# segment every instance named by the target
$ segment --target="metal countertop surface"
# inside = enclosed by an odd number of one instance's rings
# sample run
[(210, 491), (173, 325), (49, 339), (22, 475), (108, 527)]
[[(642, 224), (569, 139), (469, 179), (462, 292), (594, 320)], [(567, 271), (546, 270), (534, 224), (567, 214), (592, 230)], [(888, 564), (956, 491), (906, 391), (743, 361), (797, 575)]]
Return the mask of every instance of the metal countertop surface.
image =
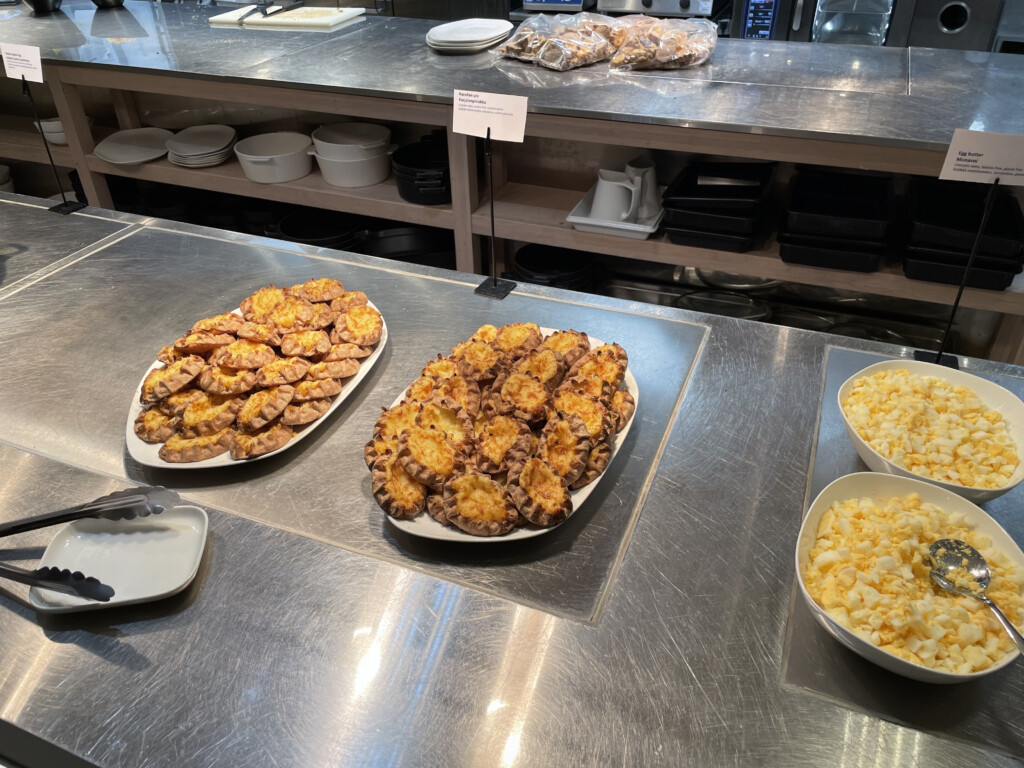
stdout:
[(424, 35), (436, 22), (405, 18), (363, 17), (329, 32), (212, 28), (206, 20), (223, 9), (128, 0), (123, 8), (99, 11), (86, 0), (67, 0), (59, 12), (37, 18), (23, 5), (0, 11), (0, 40), (40, 46), (45, 60), (258, 82), (418, 101), (451, 103), (454, 88), (528, 96), (531, 112), (617, 120), (943, 150), (957, 127), (1024, 134), (1024, 115), (1009, 95), (1020, 91), (1024, 82), (1024, 61), (1011, 54), (721, 39), (708, 65), (678, 72), (614, 73), (604, 63), (562, 73), (501, 57), (493, 50), (469, 56), (441, 55), (424, 44)]
[[(27, 734), (103, 768), (197, 768), (201, 766), (405, 766), (728, 765), (797, 766), (846, 765), (1011, 766), (1024, 751), (1012, 704), (1024, 691), (1024, 669), (1012, 668), (964, 692), (965, 737), (952, 721), (909, 728), (869, 706), (884, 695), (909, 709), (928, 692), (862, 662), (794, 612), (792, 551), (808, 492), (833, 336), (523, 285), (507, 306), (461, 303), (456, 311), (426, 316), (421, 308), (471, 279), (465, 275), (117, 214), (132, 227), (127, 236), (0, 300), (0, 521), (63, 506), (145, 479), (165, 482), (210, 512), (210, 535), (196, 583), (176, 598), (140, 606), (59, 617), (35, 615), (18, 585), (0, 584), (0, 755), (31, 768), (45, 764), (30, 749), (8, 756), (10, 733)], [(583, 531), (566, 551), (514, 563), (516, 577), (562, 589), (574, 579), (601, 579), (600, 611), (590, 612), (595, 599), (555, 593), (540, 601), (490, 573), (496, 563), (410, 559), (387, 542), (382, 514), (348, 475), (366, 475), (360, 452), (370, 418), (449, 336), (494, 319), (506, 307), (613, 326), (641, 348), (630, 353), (642, 389), (635, 447), (616, 456), (609, 494), (587, 526), (617, 538), (612, 564), (585, 551), (599, 545)], [(280, 458), (238, 468), (145, 475), (124, 455), (123, 431), (130, 399), (153, 351), (204, 305), (222, 309), (247, 284), (354, 272), (365, 274), (392, 333), (387, 354), (320, 434)], [(0, 542), (3, 559), (27, 564), (39, 557), (52, 532), (41, 531)], [(816, 660), (858, 689), (847, 697), (812, 683)], [(26, 200), (0, 194), (0, 229), (24, 213)], [(899, 347), (844, 339), (841, 346), (876, 354), (908, 353)], [(1021, 368), (969, 360), (978, 371), (1020, 377)], [(181, 245), (222, 248), (205, 268)], [(89, 209), (61, 220), (69, 233), (92, 222)], [(1005, 513), (1020, 516), (1020, 489), (1004, 499)], [(372, 515), (378, 525), (339, 525), (338, 519)], [(600, 523), (605, 512), (629, 516), (628, 527)], [(410, 339), (404, 313), (418, 320), (419, 337)], [(1009, 702), (1005, 707), (977, 707), (978, 699)], [(835, 444), (831, 425), (817, 447)], [(149, 251), (172, 242), (178, 251)]]

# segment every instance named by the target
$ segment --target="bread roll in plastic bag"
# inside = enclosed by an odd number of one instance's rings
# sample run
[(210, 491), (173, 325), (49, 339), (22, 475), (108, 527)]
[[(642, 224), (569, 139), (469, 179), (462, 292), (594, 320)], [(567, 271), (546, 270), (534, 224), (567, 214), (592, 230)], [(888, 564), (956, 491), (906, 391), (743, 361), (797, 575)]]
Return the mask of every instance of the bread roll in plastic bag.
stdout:
[(652, 18), (631, 24), (626, 28), (620, 45), (611, 60), (610, 69), (618, 70), (680, 69), (700, 65), (709, 59), (717, 42), (717, 27), (706, 19), (658, 19)]
[(551, 69), (564, 71), (608, 59), (616, 51), (615, 33), (623, 27), (614, 18), (585, 12), (576, 14), (540, 15), (525, 20), (499, 50), (504, 56), (532, 62)]

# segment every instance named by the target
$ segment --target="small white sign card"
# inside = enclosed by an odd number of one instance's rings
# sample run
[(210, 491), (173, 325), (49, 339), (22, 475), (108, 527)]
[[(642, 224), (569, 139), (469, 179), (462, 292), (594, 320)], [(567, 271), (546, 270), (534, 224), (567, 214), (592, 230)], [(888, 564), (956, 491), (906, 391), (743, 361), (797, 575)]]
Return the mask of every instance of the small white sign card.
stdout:
[(951, 142), (939, 178), (980, 183), (993, 183), (998, 177), (1000, 185), (1024, 186), (1024, 135), (995, 133), (965, 129), (957, 129)]
[(44, 82), (39, 48), (34, 46), (5, 43), (0, 43), (0, 51), (7, 76), (11, 78), (21, 80), (22, 76), (28, 81), (42, 83)]
[(489, 127), (492, 140), (522, 143), (524, 138), (527, 109), (527, 97), (469, 91), (454, 90), (452, 132), (485, 138)]

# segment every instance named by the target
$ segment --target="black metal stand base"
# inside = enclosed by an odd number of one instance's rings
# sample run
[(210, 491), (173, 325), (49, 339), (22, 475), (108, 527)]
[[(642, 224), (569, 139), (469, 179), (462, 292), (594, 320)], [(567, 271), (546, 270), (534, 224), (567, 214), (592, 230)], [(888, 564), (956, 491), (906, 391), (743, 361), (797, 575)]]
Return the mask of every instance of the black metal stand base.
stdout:
[(914, 359), (920, 362), (935, 363), (958, 370), (959, 366), (958, 357), (950, 355), (942, 355), (941, 360), (938, 359), (938, 353), (927, 350), (914, 350)]
[(88, 204), (72, 201), (65, 201), (48, 209), (49, 211), (58, 213), (63, 215), (67, 215), (79, 210), (86, 208)]
[(508, 280), (487, 278), (484, 282), (479, 285), (474, 291), (475, 294), (491, 298), (499, 299), (503, 299), (516, 287), (516, 283)]

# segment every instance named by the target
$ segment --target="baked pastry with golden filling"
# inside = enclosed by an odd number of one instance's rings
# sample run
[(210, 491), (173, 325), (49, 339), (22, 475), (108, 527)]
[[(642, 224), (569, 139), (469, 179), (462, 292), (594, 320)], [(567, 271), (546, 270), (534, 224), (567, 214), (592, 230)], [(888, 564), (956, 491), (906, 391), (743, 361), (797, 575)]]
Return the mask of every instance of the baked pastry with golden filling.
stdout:
[(330, 308), (339, 313), (347, 311), (351, 307), (368, 304), (368, 298), (364, 291), (348, 291), (331, 301)]
[(597, 350), (592, 350), (577, 361), (569, 371), (568, 376), (573, 377), (581, 375), (586, 376), (597, 376), (610, 384), (613, 390), (618, 389), (624, 378), (626, 366), (612, 350), (608, 348)]
[(534, 376), (549, 390), (554, 390), (561, 382), (567, 370), (562, 353), (545, 347), (538, 347), (522, 356), (513, 367), (513, 371)]
[(515, 360), (541, 344), (542, 338), (539, 328), (535, 323), (511, 323), (497, 329), (493, 343), (498, 348), (511, 360)]
[(183, 359), (186, 355), (180, 352), (176, 351), (172, 345), (166, 345), (160, 349), (156, 357), (158, 361), (168, 365), (173, 362)]
[(405, 395), (407, 399), (422, 402), (430, 399), (435, 395), (437, 380), (428, 376), (421, 376), (410, 385), (406, 391)]
[(288, 357), (284, 358), (278, 358), (258, 369), (256, 374), (258, 387), (268, 387), (293, 383), (303, 378), (308, 371), (311, 365), (310, 361), (302, 357)]
[(205, 318), (195, 323), (190, 330), (190, 333), (208, 332), (215, 333), (224, 333), (236, 335), (243, 322), (243, 318), (236, 314), (232, 313), (224, 313), (211, 317)]
[(203, 358), (195, 355), (190, 355), (161, 368), (154, 369), (146, 376), (141, 388), (140, 401), (144, 404), (154, 403), (184, 388), (200, 374), (205, 364)]
[(277, 356), (273, 348), (265, 344), (250, 340), (242, 339), (213, 351), (208, 359), (211, 364), (234, 368), (241, 368), (254, 369), (262, 367), (274, 360)]
[(303, 283), (292, 287), (290, 291), (293, 295), (313, 303), (324, 302), (330, 302), (346, 293), (344, 285), (336, 279), (323, 277), (308, 280)]
[(457, 364), (455, 359), (451, 357), (443, 357), (439, 353), (435, 360), (428, 363), (421, 372), (421, 376), (425, 376), (440, 379), (447, 379), (457, 374)]
[(510, 414), (532, 425), (544, 419), (550, 399), (550, 392), (540, 380), (529, 374), (512, 372), (502, 375), (496, 380), (492, 389), (495, 395), (491, 403), (498, 414)]
[(336, 320), (339, 315), (337, 311), (331, 309), (329, 305), (324, 303), (312, 304), (314, 312), (312, 317), (305, 327), (308, 329), (324, 329), (330, 327)]
[(180, 417), (174, 416), (169, 416), (154, 408), (150, 408), (142, 411), (134, 422), (134, 432), (143, 441), (149, 443), (161, 443), (174, 435), (180, 422)]
[(586, 333), (573, 330), (559, 330), (549, 335), (542, 341), (542, 346), (560, 352), (563, 356), (566, 366), (571, 368), (580, 358), (590, 350), (589, 338)]
[(479, 341), (466, 344), (456, 362), (458, 375), (480, 382), (492, 381), (498, 374), (505, 359), (503, 352), (491, 344), (483, 341)]
[(246, 433), (235, 430), (232, 434), (230, 442), (230, 451), (232, 459), (239, 460), (252, 458), (266, 454), (284, 447), (294, 436), (294, 432), (291, 427), (285, 424), (278, 422), (251, 433)]
[(426, 499), (426, 511), (436, 521), (447, 527), (451, 527), (452, 523), (447, 518), (443, 500), (443, 493), (430, 491)]
[(306, 330), (284, 334), (280, 346), (282, 355), (309, 357), (326, 353), (331, 346), (328, 334), (322, 330)]
[(480, 410), (481, 402), (481, 394), (479, 385), (476, 381), (457, 375), (442, 380), (437, 386), (436, 391), (440, 397), (453, 400), (463, 407), (470, 418), (474, 418)]
[(367, 305), (356, 305), (349, 308), (337, 318), (331, 338), (333, 343), (347, 342), (363, 346), (375, 345), (380, 340), (383, 330), (383, 321), (379, 311)]
[(425, 508), (427, 490), (426, 486), (409, 476), (400, 463), (395, 454), (384, 454), (375, 461), (371, 470), (371, 484), (372, 492), (377, 502), (386, 513), (398, 519), (413, 519)]
[(610, 406), (614, 392), (610, 384), (598, 376), (577, 375), (571, 378), (564, 379), (557, 389), (555, 393), (567, 390), (573, 390), (585, 394), (590, 397), (597, 400), (606, 406)]
[(238, 412), (236, 420), (239, 428), (247, 432), (253, 432), (262, 428), (280, 415), (291, 401), (296, 389), (291, 385), (286, 384), (258, 391), (250, 395)]
[(521, 462), (527, 458), (530, 452), (530, 442), (531, 432), (529, 426), (521, 420), (508, 416), (498, 416), (491, 417), (486, 421), (478, 435), (477, 442), (476, 463), (480, 470), (488, 474), (498, 474), (507, 470), (510, 464)]
[(442, 430), (432, 426), (415, 426), (402, 432), (398, 437), (398, 459), (405, 471), (414, 479), (438, 491), (456, 469), (457, 448)]
[(276, 325), (269, 323), (261, 323), (246, 321), (238, 328), (237, 335), (240, 338), (258, 342), (272, 346), (280, 346), (282, 334)]
[(370, 347), (363, 347), (355, 344), (347, 343), (341, 343), (337, 344), (333, 344), (324, 354), (320, 361), (324, 362), (328, 362), (345, 359), (362, 359), (368, 357), (374, 350)]
[(195, 399), (187, 405), (182, 415), (180, 430), (184, 437), (189, 438), (211, 435), (221, 431), (230, 426), (234, 421), (237, 414), (245, 401), (240, 397), (216, 395), (205, 393), (200, 397)]
[(624, 370), (628, 365), (628, 355), (623, 347), (616, 343), (609, 343), (594, 348), (590, 351), (597, 353), (605, 353), (609, 354), (621, 364)]
[(611, 405), (613, 413), (616, 419), (615, 428), (616, 433), (621, 432), (631, 419), (635, 411), (635, 400), (628, 390), (624, 389), (620, 389), (613, 394)]
[(475, 436), (471, 420), (466, 412), (456, 401), (445, 398), (436, 398), (422, 404), (416, 423), (420, 426), (425, 427), (433, 426), (444, 432), (458, 449), (470, 450)]
[(404, 430), (416, 425), (418, 416), (422, 407), (419, 402), (404, 402), (389, 408), (382, 409), (374, 428), (374, 435), (378, 434), (384, 437), (396, 437)]
[(488, 343), (495, 341), (499, 329), (495, 326), (490, 324), (485, 324), (479, 328), (472, 336), (470, 340), (473, 341), (482, 341)]
[(175, 351), (188, 355), (205, 355), (217, 348), (227, 345), (235, 341), (235, 337), (230, 334), (203, 332), (197, 332), (188, 334), (177, 339), (173, 345)]
[(171, 436), (164, 444), (159, 451), (159, 457), (163, 460), (170, 463), (188, 463), (207, 460), (228, 451), (232, 440), (232, 433), (228, 427), (214, 434), (190, 438), (176, 434)]
[(571, 485), (583, 472), (591, 452), (591, 444), (587, 427), (577, 414), (560, 412), (549, 420), (542, 431), (536, 455), (553, 468), (563, 479), (566, 484)]
[(376, 434), (364, 447), (364, 460), (370, 469), (378, 458), (386, 453), (397, 454), (397, 449), (398, 441), (397, 437), (383, 437)]
[(198, 379), (199, 386), (204, 390), (213, 394), (222, 395), (237, 395), (249, 391), (256, 385), (257, 373), (248, 369), (236, 369), (219, 366), (208, 365), (203, 370)]
[(240, 308), (246, 320), (259, 322), (268, 317), (273, 309), (286, 298), (286, 290), (270, 285), (259, 289), (241, 302)]
[(283, 424), (295, 426), (307, 424), (317, 420), (327, 413), (331, 406), (331, 400), (327, 398), (319, 399), (290, 404), (285, 408), (279, 421)]
[(324, 379), (333, 378), (337, 379), (346, 378), (355, 375), (359, 369), (359, 362), (354, 359), (346, 359), (337, 361), (313, 363), (310, 367), (306, 376), (310, 379)]
[(266, 316), (266, 323), (275, 325), (286, 333), (295, 329), (307, 328), (314, 315), (314, 307), (312, 303), (294, 296), (287, 296), (284, 300), (275, 305)]
[(605, 405), (586, 394), (570, 389), (557, 391), (552, 398), (552, 405), (556, 411), (561, 411), (578, 414), (586, 426), (592, 445), (603, 441), (608, 434), (611, 427), (611, 412)]
[(174, 393), (157, 403), (155, 407), (162, 413), (169, 416), (181, 416), (188, 404), (194, 400), (203, 396), (204, 392), (193, 387), (190, 387)]
[(578, 478), (570, 484), (570, 489), (575, 490), (584, 487), (595, 480), (605, 471), (611, 458), (612, 450), (609, 442), (600, 442), (593, 447), (588, 456), (585, 468)]
[(336, 379), (329, 379), (313, 380), (305, 379), (294, 384), (293, 402), (303, 402), (317, 399), (333, 397), (341, 392), (343, 387), (341, 382)]
[(516, 526), (518, 514), (504, 487), (486, 474), (477, 472), (467, 472), (451, 479), (444, 486), (443, 503), (445, 515), (450, 523), (469, 534), (481, 536), (493, 536), (506, 534)]
[(533, 457), (520, 464), (515, 465), (509, 470), (508, 485), (508, 494), (521, 515), (530, 522), (541, 527), (551, 527), (564, 521), (572, 511), (572, 503), (569, 491), (560, 475), (548, 464), (539, 458)]

